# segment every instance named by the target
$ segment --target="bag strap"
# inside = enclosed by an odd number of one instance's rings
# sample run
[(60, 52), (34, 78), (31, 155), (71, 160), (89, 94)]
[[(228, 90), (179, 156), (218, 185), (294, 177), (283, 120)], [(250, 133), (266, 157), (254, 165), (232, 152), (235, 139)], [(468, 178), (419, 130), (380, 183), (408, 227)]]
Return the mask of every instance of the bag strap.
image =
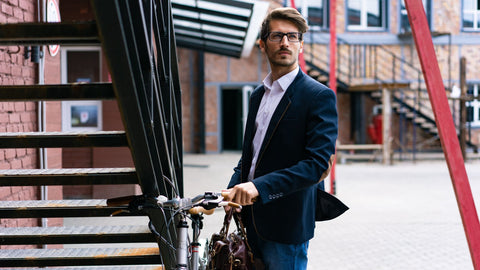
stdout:
[(228, 233), (229, 228), (234, 211), (233, 209), (229, 209), (231, 210), (227, 212), (224, 218), (224, 221), (222, 229), (220, 231), (220, 235), (223, 235), (221, 236), (226, 237)]
[(241, 218), (241, 214), (237, 212), (235, 212), (233, 216), (240, 233), (245, 240), (246, 245), (249, 251), (252, 252), (252, 250), (249, 244), (245, 227), (244, 226)]

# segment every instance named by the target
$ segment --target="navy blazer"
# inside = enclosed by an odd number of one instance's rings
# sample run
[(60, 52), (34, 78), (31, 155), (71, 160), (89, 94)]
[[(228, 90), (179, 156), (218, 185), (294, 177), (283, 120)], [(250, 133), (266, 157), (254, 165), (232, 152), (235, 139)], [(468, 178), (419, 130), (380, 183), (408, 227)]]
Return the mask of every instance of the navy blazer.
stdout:
[[(300, 70), (280, 101), (270, 121), (259, 155), (253, 181), (259, 193), (259, 200), (252, 205), (244, 208), (243, 213), (246, 224), (251, 224), (249, 230), (254, 229), (258, 235), (264, 239), (289, 244), (297, 244), (305, 242), (313, 237), (315, 225), (315, 212), (317, 196), (317, 188), (322, 180), (326, 177), (334, 157), (338, 128), (336, 104), (336, 97), (333, 91), (317, 81), (306, 75)], [(255, 132), (255, 120), (261, 100), (265, 91), (263, 84), (252, 92), (243, 145), (242, 156), (229, 183), (229, 188), (237, 184), (248, 181), (248, 176), (253, 156), (252, 143)]]

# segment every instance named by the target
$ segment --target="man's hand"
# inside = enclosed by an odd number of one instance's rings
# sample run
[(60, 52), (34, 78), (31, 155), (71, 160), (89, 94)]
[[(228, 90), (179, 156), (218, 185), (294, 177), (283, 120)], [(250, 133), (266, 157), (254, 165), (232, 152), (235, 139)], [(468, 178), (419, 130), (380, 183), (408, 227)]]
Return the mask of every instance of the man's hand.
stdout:
[(252, 205), (256, 199), (259, 195), (259, 193), (253, 182), (245, 182), (247, 183), (242, 183), (237, 185), (230, 189), (226, 190), (228, 193), (226, 200), (234, 202), (239, 204), (243, 206), (248, 205)]

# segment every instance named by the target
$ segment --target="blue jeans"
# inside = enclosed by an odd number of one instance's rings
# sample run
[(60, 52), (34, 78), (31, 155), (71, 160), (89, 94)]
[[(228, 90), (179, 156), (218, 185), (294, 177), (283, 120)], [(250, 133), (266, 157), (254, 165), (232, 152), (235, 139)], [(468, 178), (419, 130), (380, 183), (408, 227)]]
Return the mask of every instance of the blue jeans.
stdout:
[(307, 264), (308, 260), (307, 256), (307, 252), (309, 244), (309, 241), (301, 244), (285, 244), (263, 240), (259, 238), (257, 243), (259, 248), (261, 252), (261, 258), (264, 264), (266, 270), (303, 270), (307, 269)]

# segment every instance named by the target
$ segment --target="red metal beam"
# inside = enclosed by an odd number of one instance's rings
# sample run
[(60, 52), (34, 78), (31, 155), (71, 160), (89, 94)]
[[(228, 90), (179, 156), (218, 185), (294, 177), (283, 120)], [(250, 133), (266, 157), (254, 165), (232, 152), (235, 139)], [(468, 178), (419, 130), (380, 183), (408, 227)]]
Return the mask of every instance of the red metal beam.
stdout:
[[(330, 59), (329, 82), (329, 87), (336, 93), (337, 88), (336, 67), (337, 44), (336, 29), (336, 0), (330, 0), (330, 25), (329, 23), (330, 31)], [(336, 179), (336, 174), (335, 170), (336, 164), (336, 157), (333, 162), (332, 167), (330, 174), (330, 194), (336, 194), (336, 187), (335, 183)]]
[(427, 87), (435, 118), (439, 133), (442, 146), (449, 170), (463, 224), (471, 255), (474, 268), (480, 270), (480, 225), (474, 202), (472, 193), (467, 175), (461, 150), (445, 90), (434, 48), (423, 5), (421, 0), (405, 0), (408, 16)]

